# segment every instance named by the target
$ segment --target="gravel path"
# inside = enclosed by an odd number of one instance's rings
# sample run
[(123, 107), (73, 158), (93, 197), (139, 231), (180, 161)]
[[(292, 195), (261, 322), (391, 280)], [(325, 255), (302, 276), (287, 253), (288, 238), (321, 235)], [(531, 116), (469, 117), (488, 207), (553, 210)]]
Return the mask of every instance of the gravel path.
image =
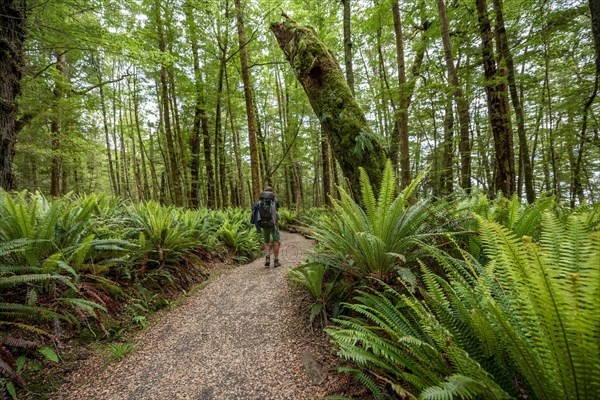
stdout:
[(274, 399), (297, 400), (313, 400), (322, 397), (322, 387), (313, 385), (303, 366), (302, 353), (307, 347), (302, 337), (302, 325), (289, 292), (286, 271), (303, 261), (312, 242), (299, 235), (282, 232), (281, 268), (264, 268), (263, 258), (236, 268), (220, 276), (138, 337), (135, 351), (120, 361), (110, 365), (91, 376), (83, 371), (73, 373), (54, 399), (135, 400), (167, 399), (228, 400), (236, 399), (261, 400)]

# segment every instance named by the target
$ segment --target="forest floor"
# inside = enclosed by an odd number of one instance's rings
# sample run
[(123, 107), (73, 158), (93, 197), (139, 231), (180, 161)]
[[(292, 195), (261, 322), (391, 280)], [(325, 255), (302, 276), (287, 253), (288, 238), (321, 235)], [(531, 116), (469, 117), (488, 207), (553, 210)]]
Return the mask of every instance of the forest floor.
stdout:
[(335, 362), (323, 333), (311, 332), (306, 326), (306, 319), (299, 295), (288, 284), (287, 271), (304, 261), (313, 242), (299, 235), (282, 232), (281, 268), (264, 267), (264, 257), (242, 266), (236, 267), (218, 276), (204, 288), (196, 292), (181, 305), (170, 311), (136, 338), (135, 350), (120, 360), (107, 365), (99, 360), (89, 359), (71, 374), (53, 399), (136, 400), (166, 399), (225, 400), (237, 399), (260, 400), (276, 399), (293, 400), (315, 400), (332, 393), (345, 380), (335, 373)]

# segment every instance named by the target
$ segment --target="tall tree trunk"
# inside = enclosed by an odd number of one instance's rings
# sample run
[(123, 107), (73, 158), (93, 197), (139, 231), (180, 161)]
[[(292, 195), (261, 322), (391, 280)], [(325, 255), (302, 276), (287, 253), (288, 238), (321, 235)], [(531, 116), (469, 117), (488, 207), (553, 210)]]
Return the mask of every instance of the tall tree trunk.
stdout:
[(600, 0), (589, 0), (589, 5), (591, 13), (591, 18), (592, 32), (595, 48), (596, 75), (599, 76), (600, 74)]
[[(112, 97), (112, 125), (111, 132), (112, 142), (114, 146), (115, 175), (117, 188), (117, 196), (122, 194), (120, 171), (121, 169), (120, 165), (121, 163), (119, 153), (119, 149), (117, 137), (117, 90), (113, 90)], [(111, 76), (115, 76), (115, 70), (117, 67), (115, 60), (111, 71)]]
[(351, 9), (350, 0), (341, 0), (343, 4), (343, 32), (344, 54), (346, 78), (349, 87), (351, 91), (353, 96), (355, 95), (354, 84), (354, 77), (353, 66), (352, 51), (351, 28)]
[(577, 151), (577, 156), (573, 171), (571, 200), (571, 207), (575, 207), (575, 201), (577, 198), (581, 204), (584, 200), (584, 195), (582, 183), (581, 184), (582, 163), (587, 127), (589, 109), (593, 103), (597, 95), (599, 87), (600, 71), (600, 0), (589, 0), (591, 15), (592, 32), (595, 46), (595, 58), (596, 68), (595, 73), (594, 88), (592, 93), (584, 105), (583, 112), (582, 126), (580, 134), (580, 138)]
[(16, 134), (16, 121), (18, 114), (18, 106), (17, 99), (21, 92), (20, 82), (24, 64), (24, 48), (27, 12), (26, 0), (5, 0), (0, 3), (0, 62), (0, 187), (6, 190), (11, 190), (15, 188), (15, 179), (13, 169), (13, 160), (15, 152)]
[[(107, 153), (109, 172), (109, 176), (113, 195), (118, 196), (118, 191), (115, 174), (113, 163), (111, 146), (109, 130), (109, 126), (107, 117), (106, 102), (104, 94), (103, 84), (99, 88), (101, 110), (102, 114), (103, 124)], [(97, 64), (97, 70), (98, 80), (101, 81), (102, 79), (101, 70), (101, 66)]]
[[(409, 94), (407, 88), (404, 48), (404, 41), (398, 0), (392, 0), (392, 9), (396, 47), (397, 67), (399, 90), (399, 97), (398, 110), (396, 110), (396, 125), (400, 157), (400, 171), (401, 185), (406, 188), (410, 183), (410, 167), (408, 131), (408, 100)], [(392, 149), (392, 161), (395, 161), (394, 151)]]
[(56, 53), (57, 62), (56, 66), (58, 73), (55, 82), (53, 93), (53, 110), (51, 120), (51, 144), (52, 150), (50, 195), (56, 197), (61, 195), (61, 181), (63, 170), (63, 160), (61, 146), (62, 141), (63, 119), (63, 103), (67, 88), (66, 63), (66, 58), (64, 53)]
[(190, 141), (190, 146), (191, 150), (189, 204), (193, 208), (199, 207), (199, 190), (200, 184), (199, 180), (200, 160), (200, 145), (202, 117), (206, 114), (204, 103), (204, 95), (201, 70), (200, 65), (199, 49), (197, 35), (197, 28), (193, 12), (193, 6), (188, 0), (183, 7), (187, 26), (188, 36), (190, 40), (192, 53), (195, 89), (195, 95), (194, 116)]
[(262, 182), (264, 186), (269, 185), (269, 182), (266, 181), (272, 177), (269, 176), (269, 160), (265, 136), (264, 135), (262, 130), (261, 125), (256, 99), (254, 97), (253, 103), (256, 121), (257, 133), (257, 142), (259, 153), (259, 169), (260, 175), (263, 181)]
[[(150, 168), (152, 184), (152, 198), (158, 201), (159, 197), (159, 184), (158, 177), (154, 163), (153, 159), (148, 153), (145, 149), (145, 146), (142, 146), (142, 149), (145, 153)], [(154, 144), (153, 135), (149, 129), (149, 141), (150, 153), (154, 155)]]
[[(172, 187), (173, 199), (176, 206), (180, 206), (183, 204), (182, 193), (180, 185), (180, 176), (175, 147), (174, 135), (172, 131), (171, 124), (167, 67), (162, 61), (160, 71), (161, 93), (161, 104), (163, 111), (163, 120), (168, 153), (169, 157), (170, 171), (170, 179)], [(161, 14), (161, 0), (156, 0), (155, 4), (156, 12), (159, 50), (161, 54), (166, 54), (166, 46), (163, 29)]]
[(453, 189), (453, 139), (454, 119), (452, 103), (452, 99), (449, 95), (446, 102), (444, 124), (443, 157), (441, 179), (441, 195), (448, 195), (452, 193)]
[(241, 69), (244, 91), (247, 115), (249, 137), (252, 181), (252, 193), (253, 199), (257, 199), (260, 193), (258, 145), (257, 145), (256, 124), (254, 110), (249, 68), (248, 69), (247, 53), (246, 46), (247, 42), (243, 19), (243, 13), (240, 0), (235, 0), (238, 35), (240, 48), (240, 53)]
[[(121, 157), (121, 174), (123, 193), (127, 198), (132, 199), (129, 180), (129, 170), (127, 156), (127, 145), (125, 141), (125, 137), (124, 132), (125, 126), (122, 115), (124, 111), (120, 108), (118, 113), (119, 117), (119, 134)], [(122, 99), (122, 95), (119, 83), (119, 98)], [(122, 100), (119, 102), (122, 104)]]
[(330, 168), (329, 147), (326, 135), (322, 126), (321, 127), (320, 137), (321, 147), (321, 153), (323, 184), (323, 190), (324, 202), (326, 206), (331, 205), (331, 197), (330, 199), (331, 191)]
[(529, 204), (535, 202), (535, 194), (533, 184), (533, 177), (531, 165), (529, 161), (529, 151), (527, 138), (525, 130), (525, 121), (524, 114), (516, 85), (515, 70), (504, 23), (502, 5), (502, 0), (493, 0), (493, 4), (496, 17), (496, 29), (498, 33), (502, 57), (506, 65), (508, 84), (510, 93), (510, 97), (515, 111), (520, 152), (523, 156), (519, 158), (523, 167), (524, 178), (526, 197)]
[(585, 199), (583, 190), (581, 172), (582, 174), (582, 164), (584, 149), (584, 145), (586, 141), (587, 122), (589, 109), (593, 103), (598, 91), (600, 74), (596, 74), (594, 85), (594, 89), (592, 94), (586, 102), (583, 109), (583, 118), (579, 141), (577, 149), (577, 156), (573, 167), (572, 178), (571, 207), (575, 207), (575, 200), (577, 199), (581, 204)]
[[(233, 109), (231, 101), (231, 96), (228, 96), (228, 110), (232, 133), (232, 140), (233, 144), (235, 161), (237, 170), (238, 185), (237, 190), (237, 206), (241, 206), (245, 203), (245, 199), (243, 182), (244, 182), (242, 163), (240, 151), (239, 134), (234, 122)], [(227, 73), (225, 77), (226, 83), (227, 91), (230, 92), (229, 82)]]
[(172, 64), (168, 69), (169, 85), (174, 121), (174, 134), (177, 147), (176, 151), (179, 169), (182, 173), (180, 179), (184, 182), (181, 186), (182, 200), (182, 205), (185, 205), (185, 201), (189, 198), (187, 193), (189, 178), (188, 166), (185, 146), (183, 140), (183, 136), (181, 132), (181, 126), (177, 102), (176, 89), (173, 67)]
[(437, 0), (444, 52), (444, 56), (448, 74), (448, 80), (451, 87), (453, 96), (457, 106), (458, 113), (460, 137), (459, 144), (459, 148), (461, 164), (461, 172), (460, 177), (461, 187), (468, 192), (471, 187), (471, 150), (469, 130), (469, 114), (468, 105), (459, 82), (453, 56), (452, 45), (450, 38), (449, 25), (444, 0)]
[(140, 150), (141, 167), (143, 180), (143, 196), (142, 201), (151, 197), (147, 173), (146, 158), (144, 150), (144, 144), (142, 139), (140, 122), (139, 117), (139, 100), (137, 94), (137, 75), (134, 75), (133, 81), (134, 111), (135, 123), (138, 142), (139, 142)]
[(137, 198), (139, 202), (144, 201), (144, 191), (142, 185), (142, 176), (140, 164), (138, 160), (138, 155), (136, 143), (136, 134), (135, 129), (139, 129), (139, 126), (134, 119), (137, 117), (135, 97), (132, 102), (132, 97), (136, 96), (135, 90), (131, 91), (131, 80), (127, 79), (128, 87), (128, 102), (129, 108), (128, 112), (129, 116), (130, 134), (132, 154), (131, 153), (133, 167), (135, 186), (136, 184)]
[[(222, 130), (222, 112), (223, 84), (226, 71), (227, 51), (227, 42), (225, 42), (224, 47), (221, 48), (221, 54), (217, 79), (217, 84), (215, 118), (215, 137), (214, 141), (215, 145), (215, 158), (216, 180), (215, 190), (216, 206), (219, 208), (223, 207), (225, 201), (226, 185), (225, 169), (224, 150), (224, 142)], [(225, 36), (227, 38), (227, 31)]]
[[(379, 12), (379, 18), (376, 33), (378, 58), (379, 62), (378, 69), (381, 82), (380, 90), (381, 94), (381, 103), (383, 118), (383, 123), (382, 131), (385, 138), (390, 140), (389, 125), (389, 119), (388, 96), (386, 93), (388, 93), (390, 88), (387, 76), (387, 69), (385, 65), (385, 60), (383, 56), (382, 42), (381, 16)], [(395, 163), (397, 164), (397, 151), (395, 152), (390, 152), (390, 158), (394, 164), (393, 157), (396, 157)], [(392, 98), (389, 99), (391, 103), (394, 110), (395, 108)], [(378, 6), (377, 0), (374, 5)]]
[(338, 64), (327, 48), (316, 36), (313, 30), (302, 26), (288, 17), (284, 22), (271, 24), (271, 28), (288, 61), (292, 66), (297, 78), (302, 85), (317, 116), (321, 120), (345, 176), (355, 197), (359, 198), (360, 189), (359, 176), (359, 167), (363, 167), (377, 190), (379, 186), (386, 156), (381, 145), (372, 133), (362, 111), (354, 98)]
[(493, 36), (490, 25), (487, 8), (486, 0), (476, 0), (478, 19), (482, 43), (482, 53), (484, 70), (487, 102), (489, 118), (494, 139), (495, 153), (495, 162), (494, 192), (500, 191), (509, 198), (516, 191), (515, 182), (514, 153), (509, 111), (503, 98), (503, 78), (498, 74), (494, 57), (493, 42)]

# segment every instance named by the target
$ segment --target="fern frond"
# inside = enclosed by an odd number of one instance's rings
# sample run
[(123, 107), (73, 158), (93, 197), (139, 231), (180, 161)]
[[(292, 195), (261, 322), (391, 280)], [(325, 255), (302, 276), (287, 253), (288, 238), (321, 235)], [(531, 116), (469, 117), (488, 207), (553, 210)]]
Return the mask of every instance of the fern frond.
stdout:
[(381, 236), (383, 233), (381, 229), (386, 218), (390, 218), (388, 211), (393, 201), (396, 187), (396, 178), (389, 158), (386, 162), (381, 182), (379, 194), (377, 202), (377, 216), (372, 220), (377, 229), (377, 235)]
[(361, 370), (352, 368), (339, 368), (339, 372), (347, 372), (352, 373), (357, 380), (365, 387), (370, 391), (373, 396), (374, 400), (385, 400), (382, 392), (373, 379)]
[(376, 201), (374, 192), (368, 176), (364, 168), (359, 168), (360, 174), (360, 180), (363, 206), (366, 212), (367, 217), (370, 224), (374, 225), (377, 216)]
[[(442, 383), (436, 386), (432, 386), (427, 388), (422, 392), (420, 397), (424, 400), (452, 400), (456, 398), (463, 399), (471, 399), (476, 398), (487, 391), (487, 387), (479, 382), (469, 377), (456, 374), (450, 376)], [(494, 396), (493, 398), (499, 399), (502, 398), (507, 399), (511, 397), (505, 394), (505, 396), (500, 397)]]
[(41, 320), (45, 321), (55, 319), (53, 318), (65, 319), (64, 315), (52, 309), (44, 307), (31, 306), (15, 303), (8, 303), (0, 302), (0, 315), (7, 317), (14, 317), (32, 320)]
[(15, 327), (35, 334), (42, 335), (52, 338), (54, 338), (54, 336), (50, 333), (46, 331), (35, 326), (18, 322), (17, 322), (0, 321), (0, 326), (6, 326)]

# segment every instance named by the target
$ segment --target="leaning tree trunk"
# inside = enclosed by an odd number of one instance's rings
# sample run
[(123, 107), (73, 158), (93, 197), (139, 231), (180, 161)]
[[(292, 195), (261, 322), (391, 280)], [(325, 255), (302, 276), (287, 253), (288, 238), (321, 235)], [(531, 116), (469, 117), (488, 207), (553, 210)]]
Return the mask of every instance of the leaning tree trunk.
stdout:
[(0, 187), (7, 190), (14, 189), (15, 185), (12, 164), (15, 152), (16, 132), (16, 118), (18, 114), (18, 106), (16, 100), (21, 91), (20, 81), (23, 69), (23, 60), (25, 35), (26, 0), (1, 1), (0, 4), (0, 54)]
[(305, 27), (286, 17), (285, 22), (272, 24), (271, 29), (306, 93), (313, 109), (320, 121), (329, 139), (336, 157), (355, 197), (360, 193), (359, 167), (364, 168), (372, 183), (378, 188), (386, 157), (384, 150), (370, 129), (364, 114), (353, 96), (338, 63), (326, 46), (320, 41), (312, 28)]

